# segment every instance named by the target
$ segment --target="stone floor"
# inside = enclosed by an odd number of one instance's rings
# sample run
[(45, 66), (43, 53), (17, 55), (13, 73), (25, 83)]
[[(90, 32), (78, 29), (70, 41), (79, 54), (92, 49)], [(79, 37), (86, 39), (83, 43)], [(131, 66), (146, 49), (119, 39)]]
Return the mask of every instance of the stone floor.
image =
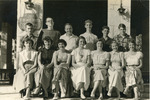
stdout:
[[(0, 100), (22, 100), (24, 99), (20, 98), (20, 94), (14, 91), (13, 87), (11, 86), (0, 86)], [(82, 100), (79, 98), (64, 98), (62, 99), (58, 99), (61, 100)], [(41, 97), (33, 97), (35, 98), (31, 98), (30, 100), (45, 100)], [(133, 100), (133, 98), (120, 98), (120, 100)], [(105, 100), (119, 100), (116, 98), (109, 98), (107, 99), (102, 99)], [(88, 97), (84, 100), (99, 100), (97, 99), (93, 99), (89, 97)], [(150, 100), (149, 98), (140, 98), (142, 99), (138, 99), (141, 100)], [(48, 100), (52, 100), (52, 98), (48, 98), (50, 99), (45, 99)]]

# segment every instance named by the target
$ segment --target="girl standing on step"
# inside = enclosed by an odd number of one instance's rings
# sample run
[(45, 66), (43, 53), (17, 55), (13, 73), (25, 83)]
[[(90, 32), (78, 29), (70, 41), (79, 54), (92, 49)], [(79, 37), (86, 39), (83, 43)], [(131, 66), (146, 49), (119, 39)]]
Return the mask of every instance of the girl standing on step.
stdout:
[(80, 36), (78, 39), (77, 43), (78, 47), (72, 51), (71, 56), (72, 54), (72, 66), (74, 67), (71, 67), (71, 71), (72, 77), (71, 77), (73, 82), (73, 86), (77, 92), (78, 91), (80, 90), (80, 96), (83, 100), (84, 99), (86, 98), (84, 94), (84, 90), (87, 90), (89, 86), (90, 82), (90, 61), (91, 63), (90, 58), (90, 50), (86, 49), (84, 49), (84, 47), (86, 43), (86, 41), (84, 37)]
[(59, 50), (55, 51), (54, 54), (54, 74), (52, 82), (52, 89), (54, 93), (54, 95), (53, 99), (58, 99), (59, 97), (58, 98), (59, 89), (60, 87), (61, 98), (67, 97), (68, 96), (67, 92), (68, 94), (68, 90), (67, 90), (69, 86), (69, 82), (68, 84), (70, 76), (69, 75), (69, 68), (71, 57), (70, 53), (65, 49), (65, 48), (67, 44), (65, 40), (61, 39), (59, 40), (58, 41), (58, 46)]
[(143, 56), (142, 52), (138, 51), (135, 51), (135, 43), (132, 39), (129, 43), (129, 51), (124, 53), (125, 57), (124, 56), (126, 67), (125, 77), (126, 81), (126, 87), (124, 91), (124, 94), (127, 94), (128, 92), (129, 87), (132, 86), (134, 91), (134, 93), (136, 100), (138, 97), (140, 83), (141, 84), (143, 83), (142, 76), (140, 69), (142, 66), (142, 60)]
[(93, 64), (93, 67), (91, 67), (92, 71), (91, 75), (92, 73), (92, 76), (94, 85), (93, 89), (91, 93), (91, 97), (95, 97), (95, 93), (97, 88), (99, 89), (100, 94), (99, 99), (102, 99), (103, 97), (102, 91), (102, 87), (106, 87), (107, 71), (107, 70), (109, 63), (109, 53), (102, 50), (103, 46), (103, 44), (102, 40), (98, 40), (98, 42), (96, 44), (97, 50), (91, 52), (91, 56)]
[(26, 38), (23, 43), (25, 48), (24, 50), (19, 53), (19, 68), (15, 76), (14, 83), (15, 89), (20, 92), (22, 92), (24, 89), (26, 92), (26, 93), (24, 97), (22, 98), (26, 99), (29, 99), (30, 97), (30, 92), (32, 91), (30, 91), (33, 87), (34, 75), (37, 70), (37, 62), (38, 52), (32, 49), (33, 43), (33, 42), (30, 38)]
[(111, 45), (112, 51), (110, 53), (110, 65), (108, 70), (109, 78), (108, 76), (109, 80), (109, 89), (107, 95), (110, 96), (111, 96), (111, 95), (113, 88), (115, 88), (117, 92), (118, 98), (120, 98), (120, 92), (123, 91), (123, 87), (122, 82), (123, 72), (124, 62), (123, 53), (118, 51), (118, 45), (116, 41), (113, 41)]

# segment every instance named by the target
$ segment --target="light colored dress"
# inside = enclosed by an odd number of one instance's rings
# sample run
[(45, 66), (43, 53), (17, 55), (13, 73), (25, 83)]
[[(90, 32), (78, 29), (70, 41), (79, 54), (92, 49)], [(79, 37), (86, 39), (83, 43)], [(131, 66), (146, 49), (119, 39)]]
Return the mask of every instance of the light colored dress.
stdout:
[[(101, 53), (97, 52), (97, 50), (91, 52), (91, 57), (93, 61), (93, 65), (94, 69), (93, 68), (91, 75), (92, 73), (92, 76), (93, 82), (98, 81), (100, 81), (102, 86), (105, 87), (106, 85), (107, 73), (107, 69), (102, 69), (103, 68), (107, 67), (105, 65), (106, 63), (109, 59), (109, 53), (105, 52)], [(97, 68), (101, 68), (101, 69), (97, 69)]]
[(142, 75), (140, 69), (135, 69), (139, 64), (139, 60), (143, 58), (143, 56), (142, 52), (136, 52), (136, 54), (134, 55), (129, 54), (129, 52), (125, 52), (124, 54), (125, 56), (124, 57), (127, 64), (126, 68), (125, 77), (126, 82), (126, 86), (131, 86), (141, 84), (143, 83)]
[(73, 86), (76, 90), (77, 88), (77, 87), (81, 81), (82, 82), (84, 83), (84, 89), (87, 90), (89, 86), (90, 82), (90, 69), (89, 67), (85, 67), (85, 64), (87, 64), (83, 62), (87, 62), (87, 59), (90, 54), (90, 50), (86, 49), (83, 49), (82, 55), (81, 56), (79, 48), (76, 48), (76, 49), (72, 51), (71, 55), (75, 57), (76, 64), (77, 64), (81, 67), (76, 68), (72, 67), (70, 68), (72, 76), (72, 78), (71, 76), (73, 82)]
[[(54, 67), (54, 74), (52, 82), (52, 89), (54, 93), (56, 88), (57, 84), (56, 86), (57, 83), (55, 83), (60, 81), (64, 84), (62, 84), (65, 88), (65, 90), (67, 90), (69, 77), (69, 68), (63, 65), (60, 67)], [(55, 56), (57, 60), (57, 64), (59, 65), (60, 64), (67, 63), (68, 58), (70, 54), (70, 53), (66, 51), (65, 55), (63, 56), (59, 54), (59, 51), (55, 51), (54, 53), (54, 57)], [(66, 95), (68, 95), (67, 93)]]
[(121, 68), (120, 70), (122, 61), (121, 59), (123, 58), (123, 53), (121, 52), (112, 52), (114, 51), (110, 52), (110, 59), (111, 65), (109, 66), (115, 70), (111, 70), (110, 68), (108, 69), (109, 77), (109, 88), (112, 87), (116, 87), (119, 91), (123, 91), (122, 79), (123, 75), (123, 71)]
[(96, 49), (96, 43), (98, 39), (98, 38), (95, 34), (91, 33), (86, 33), (86, 32), (82, 34), (79, 36), (83, 36), (85, 38), (87, 43), (85, 48), (88, 49), (92, 50), (91, 51)]
[(33, 87), (34, 75), (35, 71), (36, 73), (37, 68), (34, 68), (28, 72), (29, 73), (24, 74), (20, 66), (21, 66), (23, 65), (25, 69), (28, 68), (30, 68), (34, 63), (37, 59), (38, 52), (33, 50), (31, 51), (30, 56), (29, 58), (28, 55), (26, 51), (24, 50), (20, 52), (19, 55), (20, 61), (23, 62), (19, 64), (19, 68), (15, 76), (14, 77), (14, 81), (13, 85), (16, 90), (17, 91), (19, 92), (24, 89), (28, 87), (31, 88)]

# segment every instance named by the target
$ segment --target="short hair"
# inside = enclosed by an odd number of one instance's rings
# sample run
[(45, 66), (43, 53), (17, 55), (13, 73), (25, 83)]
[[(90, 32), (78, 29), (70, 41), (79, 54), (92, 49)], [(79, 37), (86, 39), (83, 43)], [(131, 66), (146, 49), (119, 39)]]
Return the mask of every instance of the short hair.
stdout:
[(33, 46), (34, 43), (32, 39), (28, 38), (25, 38), (23, 41), (23, 45), (24, 47), (24, 43), (26, 42), (28, 42), (26, 43), (31, 42), (31, 46)]
[(54, 22), (53, 18), (49, 17), (47, 17), (46, 20), (49, 18), (50, 20), (51, 18), (53, 22)]
[(53, 43), (53, 41), (49, 36), (45, 36), (42, 40), (44, 42), (45, 41)]
[(103, 26), (102, 29), (102, 30), (106, 29), (110, 30), (111, 29), (107, 26)]
[(104, 43), (105, 42), (101, 39), (97, 39), (99, 40), (95, 43), (100, 42), (102, 42), (103, 45)]
[(33, 24), (31, 23), (26, 23), (25, 26), (29, 26), (33, 27)]
[(130, 40), (129, 38), (128, 44), (130, 43), (134, 43), (132, 44), (136, 45), (136, 43), (134, 39), (132, 37)]
[(118, 27), (119, 30), (121, 27), (125, 29), (126, 29), (126, 28), (125, 24), (121, 23), (120, 23)]
[(112, 50), (112, 45), (113, 43), (117, 44), (118, 47), (119, 45), (116, 40), (112, 40), (110, 47)]
[(85, 24), (88, 23), (92, 23), (90, 24), (94, 23), (92, 21), (88, 19), (89, 20), (85, 20)]
[(71, 24), (70, 23), (66, 23), (65, 26), (65, 28), (68, 24), (69, 25), (73, 28)]
[(58, 45), (59, 43), (63, 43), (65, 46), (66, 48), (67, 44), (66, 41), (63, 39), (59, 39), (58, 41)]
[(79, 46), (79, 40), (82, 39), (83, 39), (85, 44), (86, 44), (86, 40), (85, 37), (81, 36), (79, 36), (79, 38), (77, 40), (76, 45)]

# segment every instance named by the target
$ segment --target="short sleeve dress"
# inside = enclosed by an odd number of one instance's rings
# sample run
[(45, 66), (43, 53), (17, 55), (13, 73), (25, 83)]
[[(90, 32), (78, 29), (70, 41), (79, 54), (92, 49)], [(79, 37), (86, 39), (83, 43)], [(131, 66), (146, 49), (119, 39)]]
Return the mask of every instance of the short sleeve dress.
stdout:
[(86, 49), (83, 49), (83, 51), (81, 54), (79, 48), (76, 48), (76, 49), (72, 51), (71, 55), (75, 57), (76, 64), (77, 64), (81, 67), (75, 68), (73, 67), (69, 70), (71, 70), (72, 75), (71, 79), (72, 78), (74, 88), (77, 89), (78, 84), (81, 82), (85, 83), (84, 84), (84, 89), (87, 90), (89, 86), (90, 82), (90, 69), (89, 67), (85, 67), (85, 65), (87, 62), (88, 57), (90, 54), (90, 50)]
[(93, 63), (94, 70), (93, 68), (91, 75), (92, 73), (92, 76), (93, 82), (97, 81), (101, 81), (101, 84), (104, 88), (106, 85), (107, 73), (107, 69), (105, 69), (106, 65), (106, 62), (109, 61), (109, 53), (107, 52), (100, 53), (95, 50), (96, 51), (92, 51), (91, 54), (91, 56)]
[(122, 65), (122, 60), (121, 60), (123, 57), (123, 53), (121, 52), (112, 52), (114, 51), (110, 52), (110, 62), (111, 64), (109, 70), (108, 68), (108, 72), (109, 76), (108, 75), (109, 81), (109, 88), (112, 87), (116, 87), (119, 91), (123, 91), (122, 79), (123, 75), (123, 71), (124, 70), (120, 69)]
[(125, 73), (126, 86), (131, 86), (141, 84), (143, 83), (142, 75), (140, 69), (136, 69), (136, 68), (139, 64), (141, 58), (142, 60), (143, 56), (142, 52), (137, 52), (133, 55), (132, 55), (128, 52), (126, 52), (124, 53), (125, 57), (124, 56), (127, 65), (126, 68), (127, 69)]

